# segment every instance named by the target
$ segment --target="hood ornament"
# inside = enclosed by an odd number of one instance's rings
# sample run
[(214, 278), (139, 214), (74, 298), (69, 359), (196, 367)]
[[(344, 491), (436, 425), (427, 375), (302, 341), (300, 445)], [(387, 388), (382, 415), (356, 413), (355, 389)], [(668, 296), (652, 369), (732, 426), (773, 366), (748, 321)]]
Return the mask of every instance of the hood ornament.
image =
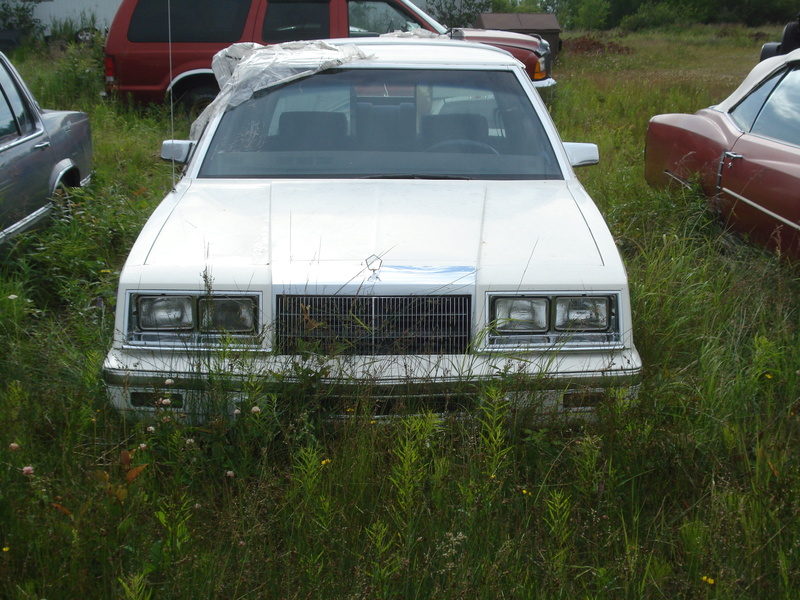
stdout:
[(367, 267), (372, 273), (369, 279), (375, 281), (379, 281), (379, 272), (381, 268), (382, 264), (382, 259), (374, 254), (369, 256), (365, 261)]

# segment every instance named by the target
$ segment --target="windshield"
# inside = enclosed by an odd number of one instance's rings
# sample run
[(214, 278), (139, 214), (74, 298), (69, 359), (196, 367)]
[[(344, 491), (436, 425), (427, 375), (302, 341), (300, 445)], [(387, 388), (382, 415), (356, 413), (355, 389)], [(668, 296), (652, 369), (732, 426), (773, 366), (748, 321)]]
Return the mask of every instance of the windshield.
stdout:
[(429, 24), (440, 34), (445, 34), (448, 30), (448, 28), (438, 22), (431, 16), (422, 10), (409, 0), (401, 0), (403, 3), (415, 12)]
[(508, 71), (339, 69), (324, 71), (311, 77), (261, 91), (223, 115), (199, 172), (201, 178), (339, 178), (384, 177), (484, 179), (563, 179), (554, 152), (537, 113), (514, 74)]

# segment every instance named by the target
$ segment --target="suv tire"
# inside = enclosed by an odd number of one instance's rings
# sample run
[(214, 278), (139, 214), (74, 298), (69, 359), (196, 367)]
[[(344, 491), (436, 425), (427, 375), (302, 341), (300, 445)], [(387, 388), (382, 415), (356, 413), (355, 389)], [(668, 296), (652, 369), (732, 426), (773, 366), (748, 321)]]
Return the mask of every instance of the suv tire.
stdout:
[(191, 88), (181, 94), (177, 101), (192, 119), (196, 118), (216, 97), (219, 92), (218, 87), (208, 84), (202, 84)]

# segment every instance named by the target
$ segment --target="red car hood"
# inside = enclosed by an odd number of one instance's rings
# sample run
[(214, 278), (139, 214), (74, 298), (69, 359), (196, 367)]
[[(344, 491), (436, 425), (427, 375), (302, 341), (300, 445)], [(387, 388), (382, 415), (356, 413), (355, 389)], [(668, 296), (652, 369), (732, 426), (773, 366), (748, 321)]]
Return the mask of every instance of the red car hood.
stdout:
[(505, 46), (524, 49), (531, 51), (539, 51), (542, 38), (535, 34), (531, 35), (506, 31), (465, 28), (459, 30), (463, 31), (464, 38), (469, 41), (489, 44), (497, 46)]

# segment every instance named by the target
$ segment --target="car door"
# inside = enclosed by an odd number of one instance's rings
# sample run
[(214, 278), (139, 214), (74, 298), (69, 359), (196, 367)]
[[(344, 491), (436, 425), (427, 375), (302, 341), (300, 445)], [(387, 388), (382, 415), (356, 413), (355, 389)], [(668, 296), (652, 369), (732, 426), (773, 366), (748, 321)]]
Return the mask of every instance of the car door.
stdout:
[(26, 218), (37, 218), (43, 216), (51, 196), (50, 177), (54, 161), (50, 140), (38, 117), (38, 112), (20, 86), (5, 61), (0, 61), (0, 136), (0, 231), (6, 230)]
[(800, 256), (800, 69), (790, 68), (765, 83), (766, 90), (760, 89), (750, 97), (751, 108), (746, 107), (747, 98), (730, 113), (745, 126), (745, 132), (721, 158), (718, 181), (720, 209), (723, 218), (730, 227), (773, 249), (795, 256)]
[(260, 5), (252, 0), (215, 0), (211, 1), (185, 0), (138, 0), (123, 4), (110, 32), (106, 47), (107, 60), (113, 64), (115, 78), (121, 92), (134, 94), (137, 99), (161, 102), (171, 83), (182, 75), (209, 70), (213, 54), (234, 43), (255, 41), (255, 16)]

